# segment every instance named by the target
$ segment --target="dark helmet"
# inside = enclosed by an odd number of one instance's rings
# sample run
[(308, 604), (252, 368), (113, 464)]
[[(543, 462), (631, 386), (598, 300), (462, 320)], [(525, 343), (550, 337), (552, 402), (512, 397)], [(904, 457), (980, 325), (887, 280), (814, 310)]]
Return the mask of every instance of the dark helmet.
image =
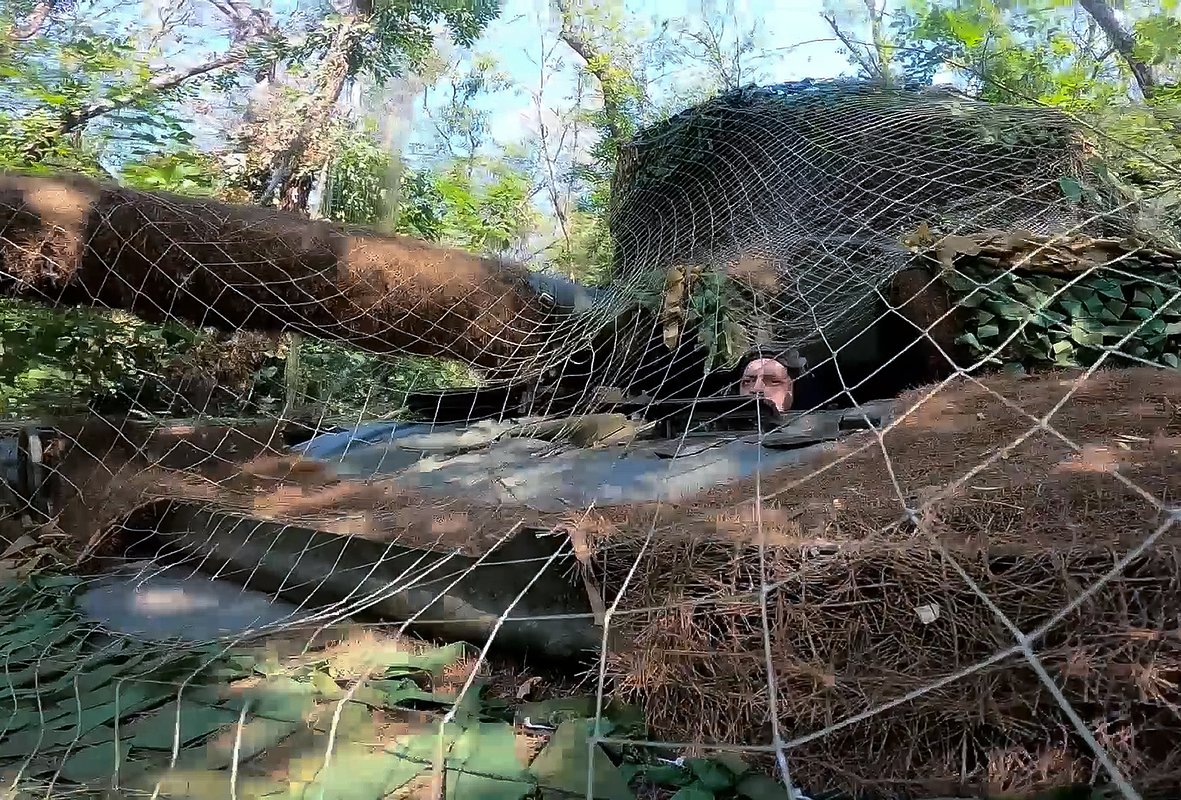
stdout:
[(739, 361), (739, 371), (743, 370), (753, 361), (759, 359), (773, 359), (784, 365), (793, 381), (798, 378), (806, 368), (807, 362), (796, 349), (788, 349), (769, 344), (756, 346), (747, 351)]

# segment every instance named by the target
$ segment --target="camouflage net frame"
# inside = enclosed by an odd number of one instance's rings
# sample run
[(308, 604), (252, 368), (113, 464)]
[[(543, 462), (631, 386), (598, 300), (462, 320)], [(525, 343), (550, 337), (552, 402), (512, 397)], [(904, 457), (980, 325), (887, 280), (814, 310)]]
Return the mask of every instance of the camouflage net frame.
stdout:
[(729, 277), (730, 288), (717, 306), (729, 307), (728, 317), (717, 326), (739, 341), (731, 349), (730, 360), (748, 345), (772, 339), (792, 348), (823, 335), (838, 341), (870, 320), (877, 291), (908, 266), (910, 254), (902, 241), (920, 229), (951, 236), (997, 230), (1100, 236), (1128, 228), (1132, 221), (1111, 189), (1078, 193), (1076, 187), (1101, 185), (1093, 150), (1076, 122), (1055, 110), (986, 104), (945, 88), (925, 89), (836, 80), (738, 89), (685, 111), (645, 131), (622, 149), (616, 171), (610, 220), (617, 282), (686, 265)]
[[(621, 502), (580, 469), (594, 500), (568, 503), (547, 480), (558, 510), (460, 495), (454, 483), (432, 493), (289, 447), (290, 419), (218, 425), (204, 405), (192, 423), (98, 414), (52, 421), (58, 434), (31, 465), (48, 480), (0, 526), (26, 571), (0, 590), (9, 716), (0, 767), (38, 795), (133, 790), (173, 797), (201, 784), (215, 797), (275, 796), (361, 782), (365, 800), (427, 795), (409, 781), (429, 777), (431, 797), (462, 797), (470, 779), (512, 784), (517, 800), (551, 789), (586, 797), (591, 765), (624, 785), (593, 797), (665, 797), (669, 782), (652, 776), (684, 753), (686, 768), (754, 763), (762, 785), (734, 771), (716, 796), (799, 798), (792, 785), (882, 797), (1035, 792), (1097, 783), (1130, 800), (1174, 797), (1181, 782), (1180, 596), (1181, 353), (1181, 251), (1142, 247), (1124, 201), (1097, 189), (1090, 147), (1069, 120), (1049, 112), (986, 106), (945, 92), (810, 84), (732, 93), (644, 133), (622, 156), (612, 217), (616, 281), (604, 302), (565, 302), (578, 292), (487, 258), (258, 209), (65, 181), (0, 176), (0, 293), (59, 307), (111, 306), (157, 322), (296, 333), (378, 353), (454, 358), (516, 377), (571, 370), (570, 343), (613, 324), (624, 346), (650, 332), (639, 313), (634, 333), (608, 306), (662, 283), (664, 344), (678, 349), (688, 322), (726, 359), (750, 345), (777, 352), (808, 340), (844, 338), (890, 306), (929, 295), (910, 339), (965, 345), (975, 362), (899, 397), (892, 414), (794, 463), (715, 483), (687, 498)], [(60, 546), (96, 570), (147, 545), (145, 574), (166, 567), (165, 542), (224, 578), (299, 603), (278, 625), (180, 645), (112, 635), (77, 609), (74, 594), (103, 577), (38, 575)], [(541, 688), (496, 660), (496, 647), (523, 652), (541, 639), (587, 657)], [(350, 670), (312, 642), (363, 613), (393, 634)], [(458, 452), (409, 447), (411, 469), (451, 454), (486, 471), (497, 432), (466, 424)], [(560, 701), (576, 690), (594, 693), (581, 713), (537, 737), (530, 690)], [(996, 355), (1082, 369), (1030, 376), (975, 374)], [(473, 645), (446, 665), (403, 636), (411, 626)], [(639, 369), (612, 348), (601, 386), (626, 393)], [(593, 449), (602, 443), (541, 441), (528, 466), (554, 474), (553, 448)], [(382, 460), (398, 449), (360, 437), (361, 412), (346, 420), (348, 443)], [(607, 727), (615, 701), (638, 704), (640, 725)], [(555, 786), (553, 762), (535, 752), (540, 741), (578, 767)], [(390, 722), (412, 726), (429, 757), (390, 738)], [(660, 443), (657, 469), (689, 453), (684, 439)], [(624, 438), (598, 450), (617, 461), (643, 450)], [(272, 633), (293, 644), (294, 664), (271, 658)], [(342, 632), (331, 647), (358, 650)], [(1127, 358), (1138, 368), (1104, 369)]]

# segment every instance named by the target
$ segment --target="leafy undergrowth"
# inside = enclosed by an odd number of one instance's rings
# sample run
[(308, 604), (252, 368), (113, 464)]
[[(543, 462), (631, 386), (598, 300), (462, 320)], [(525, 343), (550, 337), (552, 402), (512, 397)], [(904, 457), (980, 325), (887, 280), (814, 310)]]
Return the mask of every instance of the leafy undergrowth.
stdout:
[[(428, 649), (370, 633), (313, 650), (305, 633), (252, 646), (176, 646), (105, 633), (79, 617), (73, 604), (81, 579), (39, 576), (0, 589), (0, 653), (4, 666), (4, 709), (0, 713), (0, 775), (8, 798), (70, 794), (79, 797), (146, 796), (199, 799), (300, 798), (307, 800), (372, 800), (417, 797), (492, 800), (585, 796), (593, 767), (594, 796), (606, 800), (672, 796), (682, 800), (777, 800), (788, 795), (782, 786), (735, 757), (680, 759), (642, 747), (591, 746), (595, 700), (578, 697), (526, 702), (490, 690), (488, 675), (473, 674), (470, 652), (462, 644)], [(600, 729), (603, 735), (642, 739), (644, 726), (636, 710), (608, 703)]]

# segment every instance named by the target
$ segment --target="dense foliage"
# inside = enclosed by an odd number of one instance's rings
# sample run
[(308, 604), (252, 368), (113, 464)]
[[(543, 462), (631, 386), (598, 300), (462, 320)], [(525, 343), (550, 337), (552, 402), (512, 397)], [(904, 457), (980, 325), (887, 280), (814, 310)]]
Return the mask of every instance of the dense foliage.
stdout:
[[(1181, 241), (1181, 25), (1177, 2), (1127, 4), (1122, 31), (1130, 46), (1113, 42), (1114, 31), (1104, 30), (1099, 16), (1069, 4), (1045, 3), (1020, 10), (989, 0), (972, 0), (952, 5), (920, 0), (894, 22), (900, 73), (912, 78), (929, 78), (933, 63), (949, 67), (962, 83), (985, 100), (1012, 104), (1051, 106), (1070, 112), (1093, 131), (1095, 181), (1089, 187), (1063, 177), (1062, 192), (1069, 201), (1085, 203), (1099, 192), (1116, 193), (1139, 218), (1139, 226), (1157, 236), (1160, 245), (1176, 247)], [(1177, 367), (1181, 344), (1181, 276), (1175, 271), (1136, 271), (1133, 264), (1119, 264), (1117, 272), (1103, 271), (1073, 283), (1053, 276), (953, 275), (948, 279), (967, 331), (959, 340), (973, 357), (1015, 368), (1091, 366), (1105, 351), (1114, 354), (1111, 363), (1152, 363)]]

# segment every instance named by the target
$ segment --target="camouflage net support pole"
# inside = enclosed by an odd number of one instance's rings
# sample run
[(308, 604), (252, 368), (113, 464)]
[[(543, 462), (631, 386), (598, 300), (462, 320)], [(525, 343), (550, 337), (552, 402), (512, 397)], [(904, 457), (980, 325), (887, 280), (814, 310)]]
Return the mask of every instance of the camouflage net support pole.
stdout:
[(0, 175), (0, 295), (64, 307), (92, 305), (128, 311), (150, 322), (180, 321), (225, 330), (293, 331), (344, 342), (373, 351), (452, 357), (481, 368), (527, 363), (553, 348), (552, 304), (530, 286), (524, 269), (406, 237), (378, 235), (366, 230), (336, 226), (277, 211), (100, 185), (86, 178)]

